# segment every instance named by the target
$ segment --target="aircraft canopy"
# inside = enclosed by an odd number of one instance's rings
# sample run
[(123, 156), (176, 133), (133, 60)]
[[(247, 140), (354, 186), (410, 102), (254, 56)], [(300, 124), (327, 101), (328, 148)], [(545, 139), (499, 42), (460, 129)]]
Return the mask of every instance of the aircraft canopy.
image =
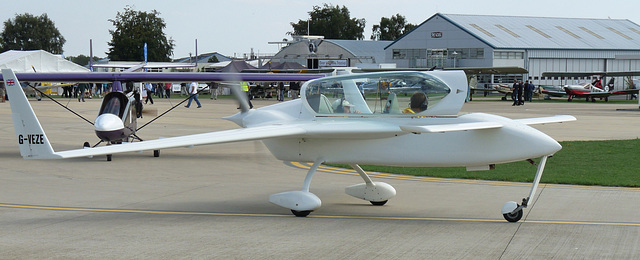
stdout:
[[(370, 115), (378, 114), (383, 115), (408, 115), (412, 114), (431, 115), (456, 115), (460, 107), (452, 104), (457, 102), (452, 100), (447, 102), (448, 96), (453, 93), (459, 94), (459, 91), (455, 91), (436, 74), (452, 76), (451, 72), (426, 73), (422, 72), (380, 72), (378, 73), (357, 74), (319, 79), (308, 82), (303, 89), (303, 95), (309, 108), (319, 115), (324, 116), (343, 116), (347, 114)], [(459, 76), (464, 80), (464, 73), (455, 73)]]

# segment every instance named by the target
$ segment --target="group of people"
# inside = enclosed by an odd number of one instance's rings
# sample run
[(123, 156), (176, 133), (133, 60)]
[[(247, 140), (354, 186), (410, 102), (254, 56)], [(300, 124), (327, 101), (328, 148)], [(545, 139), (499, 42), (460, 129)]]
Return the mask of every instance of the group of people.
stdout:
[(143, 92), (144, 90), (143, 96), (146, 96), (145, 104), (149, 102), (153, 105), (153, 100), (152, 95), (156, 95), (156, 97), (163, 98), (170, 98), (171, 93), (172, 89), (172, 83), (161, 83), (155, 84), (149, 83), (145, 83), (144, 85)]
[[(514, 102), (512, 106), (517, 106), (524, 105), (526, 101), (532, 102), (533, 93), (535, 88), (535, 86), (532, 82), (528, 80), (523, 83), (522, 80), (515, 79), (512, 88), (512, 98)], [(524, 94), (524, 99), (522, 98)]]

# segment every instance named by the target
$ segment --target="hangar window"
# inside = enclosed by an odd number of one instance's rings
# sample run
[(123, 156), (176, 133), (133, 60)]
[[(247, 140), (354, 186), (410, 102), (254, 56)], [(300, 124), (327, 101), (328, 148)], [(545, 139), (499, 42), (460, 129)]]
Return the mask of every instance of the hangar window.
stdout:
[(524, 59), (524, 53), (522, 52), (511, 52), (501, 51), (498, 51), (494, 52), (494, 59)]
[(393, 52), (393, 59), (411, 59), (409, 60), (416, 59), (425, 59), (427, 54), (426, 55), (427, 51), (426, 49), (394, 49)]
[(406, 50), (402, 49), (393, 49), (393, 59), (406, 59)]

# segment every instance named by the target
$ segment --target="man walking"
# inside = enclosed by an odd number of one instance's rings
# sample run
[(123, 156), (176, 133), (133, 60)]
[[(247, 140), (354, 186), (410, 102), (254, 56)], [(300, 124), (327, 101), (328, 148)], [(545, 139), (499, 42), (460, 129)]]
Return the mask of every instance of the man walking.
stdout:
[(190, 94), (189, 101), (187, 105), (184, 107), (188, 108), (190, 107), (192, 100), (193, 102), (194, 98), (198, 106), (197, 108), (201, 108), (202, 107), (200, 102), (199, 101), (197, 96), (198, 96), (197, 84), (196, 82), (192, 82), (190, 85), (188, 93)]

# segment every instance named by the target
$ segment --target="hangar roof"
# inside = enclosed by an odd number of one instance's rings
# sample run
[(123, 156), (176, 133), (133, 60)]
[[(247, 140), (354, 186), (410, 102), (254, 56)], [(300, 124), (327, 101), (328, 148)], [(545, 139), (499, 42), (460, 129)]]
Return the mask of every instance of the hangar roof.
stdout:
[(382, 63), (385, 61), (385, 57), (384, 48), (388, 45), (392, 43), (392, 41), (379, 41), (357, 40), (346, 40), (328, 39), (324, 39), (324, 41), (330, 42), (342, 47), (346, 50), (350, 52), (357, 57), (374, 57), (376, 63)]
[(418, 26), (417, 28), (437, 17), (441, 17), (463, 30), (496, 49), (573, 49), (596, 50), (640, 50), (640, 26), (626, 19), (597, 19), (575, 18), (559, 18), (516, 16), (471, 15), (449, 14), (443, 14), (437, 13)]

